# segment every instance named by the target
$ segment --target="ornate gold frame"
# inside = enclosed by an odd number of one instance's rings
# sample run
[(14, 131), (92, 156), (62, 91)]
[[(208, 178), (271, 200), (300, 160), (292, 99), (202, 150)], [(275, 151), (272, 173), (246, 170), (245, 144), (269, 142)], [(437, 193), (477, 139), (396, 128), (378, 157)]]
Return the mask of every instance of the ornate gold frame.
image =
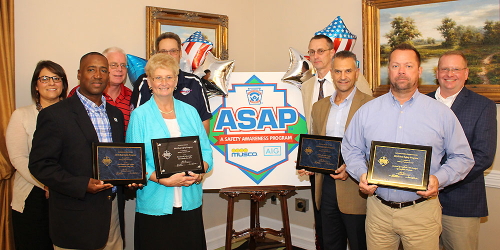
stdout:
[[(389, 90), (389, 85), (380, 85), (380, 75), (379, 77), (380, 67), (380, 17), (379, 10), (383, 9), (433, 3), (452, 1), (455, 0), (363, 0), (362, 4), (363, 26), (363, 37), (364, 41), (363, 45), (364, 63), (364, 74), (367, 81), (371, 84), (374, 96), (379, 96), (388, 92)], [(496, 85), (467, 85), (468, 88), (475, 92), (483, 95), (500, 104), (500, 86)], [(425, 86), (419, 86), (419, 91), (423, 93), (431, 92), (437, 89), (437, 85), (427, 85)]]
[(154, 54), (155, 39), (161, 34), (161, 25), (169, 25), (215, 29), (216, 41), (212, 41), (215, 45), (212, 51), (215, 56), (223, 60), (228, 60), (228, 18), (226, 15), (222, 15), (173, 9), (148, 6), (146, 8), (146, 55), (147, 59)]

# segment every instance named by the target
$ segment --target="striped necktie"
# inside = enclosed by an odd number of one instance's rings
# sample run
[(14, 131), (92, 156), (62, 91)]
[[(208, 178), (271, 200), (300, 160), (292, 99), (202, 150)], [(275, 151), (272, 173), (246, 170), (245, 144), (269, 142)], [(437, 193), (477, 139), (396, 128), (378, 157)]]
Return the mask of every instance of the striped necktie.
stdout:
[(322, 80), (318, 80), (318, 81), (320, 84), (318, 96), (318, 101), (324, 98), (323, 85), (326, 79), (320, 79)]

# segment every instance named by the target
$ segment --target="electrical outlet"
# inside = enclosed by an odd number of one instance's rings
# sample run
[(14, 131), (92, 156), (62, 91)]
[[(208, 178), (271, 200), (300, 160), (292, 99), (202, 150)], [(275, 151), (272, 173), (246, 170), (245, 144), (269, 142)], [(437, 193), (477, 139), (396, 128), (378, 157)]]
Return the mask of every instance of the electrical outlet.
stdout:
[(309, 210), (309, 204), (308, 199), (302, 198), (295, 198), (295, 210), (301, 212), (305, 212)]

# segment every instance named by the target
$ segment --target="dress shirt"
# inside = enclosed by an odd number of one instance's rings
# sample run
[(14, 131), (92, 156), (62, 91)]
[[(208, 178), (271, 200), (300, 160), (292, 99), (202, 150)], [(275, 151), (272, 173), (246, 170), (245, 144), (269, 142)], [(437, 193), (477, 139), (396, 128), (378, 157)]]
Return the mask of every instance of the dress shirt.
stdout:
[(327, 122), (326, 131), (326, 136), (339, 137), (343, 137), (344, 135), (345, 127), (352, 102), (354, 95), (356, 91), (355, 87), (350, 94), (338, 105), (335, 103), (335, 99), (337, 92), (335, 89), (333, 94), (330, 98), (331, 106)]
[(444, 104), (450, 108), (453, 104), (456, 98), (462, 89), (453, 95), (450, 96), (446, 98), (442, 97), (440, 91), (440, 87), (438, 87), (437, 91), (436, 89), (436, 94), (435, 96), (438, 101)]
[[(328, 72), (323, 79), (325, 79), (325, 81), (323, 84), (323, 96), (326, 97), (332, 95), (335, 89), (335, 88), (333, 84), (331, 74), (329, 70)], [(316, 81), (314, 84), (314, 88), (312, 96), (313, 97), (311, 105), (315, 103), (319, 94), (320, 83), (319, 82), (320, 78), (316, 75)]]
[(90, 118), (98, 136), (99, 142), (112, 142), (112, 137), (111, 128), (107, 114), (106, 109), (106, 99), (101, 95), (102, 105), (98, 106), (93, 102), (81, 94), (77, 90), (77, 94), (85, 108)]
[[(345, 134), (342, 144), (342, 154), (347, 166), (347, 170), (350, 175), (359, 180), (362, 174), (367, 173), (367, 163), (370, 156), (371, 141), (380, 141), (420, 145), (432, 146), (432, 152), (430, 174), (436, 176), (439, 182), (439, 189), (464, 179), (474, 164), (473, 156), (463, 130), (458, 120), (452, 111), (444, 105), (431, 98), (416, 91), (413, 96), (401, 106), (398, 100), (390, 92), (361, 107), (354, 116)], [(400, 202), (412, 201), (421, 197), (414, 192), (390, 188), (378, 187), (376, 193), (382, 198), (389, 201)], [(446, 153), (447, 161), (441, 166), (440, 161)]]

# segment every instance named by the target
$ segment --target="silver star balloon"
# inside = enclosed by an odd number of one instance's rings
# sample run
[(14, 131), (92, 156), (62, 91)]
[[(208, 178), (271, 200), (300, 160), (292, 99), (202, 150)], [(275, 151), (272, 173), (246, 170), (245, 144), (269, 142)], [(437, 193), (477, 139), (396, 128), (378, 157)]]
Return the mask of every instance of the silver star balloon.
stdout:
[(208, 68), (211, 72), (210, 78), (208, 80), (215, 86), (207, 86), (208, 96), (210, 97), (218, 95), (224, 96), (228, 94), (228, 80), (233, 70), (234, 66), (234, 60), (221, 60), (217, 58), (209, 51), (202, 65), (201, 65), (192, 73), (201, 78), (205, 75), (204, 71)]
[(310, 78), (316, 74), (316, 71), (312, 64), (305, 55), (301, 54), (300, 52), (295, 49), (290, 47), (289, 49), (290, 59), (290, 65), (287, 71), (283, 77), (281, 81), (289, 83), (301, 88), (302, 83), (306, 81)]

